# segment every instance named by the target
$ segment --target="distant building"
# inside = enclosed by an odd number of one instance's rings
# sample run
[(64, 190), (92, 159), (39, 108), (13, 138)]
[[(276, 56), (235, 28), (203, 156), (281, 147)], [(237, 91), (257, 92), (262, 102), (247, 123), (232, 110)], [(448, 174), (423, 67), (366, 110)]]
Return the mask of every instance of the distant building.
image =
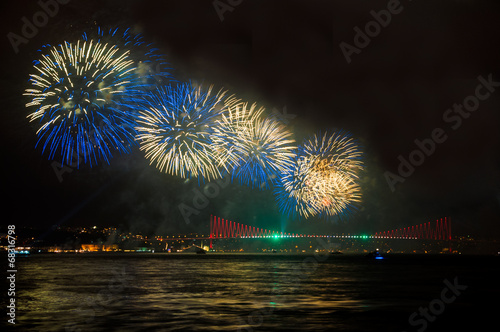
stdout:
[(107, 245), (105, 244), (82, 244), (81, 246), (81, 250), (91, 252), (103, 251), (107, 252), (112, 251), (118, 251), (119, 249), (118, 245), (116, 244)]

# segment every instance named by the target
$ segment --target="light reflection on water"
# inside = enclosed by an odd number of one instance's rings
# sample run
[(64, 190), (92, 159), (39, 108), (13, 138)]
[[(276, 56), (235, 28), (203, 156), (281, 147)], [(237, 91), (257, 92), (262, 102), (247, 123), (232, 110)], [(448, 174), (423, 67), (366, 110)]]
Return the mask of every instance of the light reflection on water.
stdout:
[(412, 263), (395, 259), (384, 262), (368, 260), (361, 256), (331, 257), (325, 261), (302, 265), (307, 256), (253, 255), (107, 254), (89, 255), (56, 255), (34, 256), (19, 260), (18, 285), (18, 323), (23, 326), (23, 331), (144, 331), (239, 330), (243, 331), (294, 330), (389, 331), (407, 329), (409, 314), (439, 294), (444, 277), (451, 278), (461, 271), (455, 263), (422, 265), (418, 260)]

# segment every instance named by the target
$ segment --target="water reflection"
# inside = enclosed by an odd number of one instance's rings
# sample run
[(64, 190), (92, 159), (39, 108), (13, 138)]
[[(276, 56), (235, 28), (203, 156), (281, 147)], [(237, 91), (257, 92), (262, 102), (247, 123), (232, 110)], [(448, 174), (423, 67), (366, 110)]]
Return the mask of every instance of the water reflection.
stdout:
[(101, 331), (238, 330), (302, 330), (306, 329), (325, 330), (387, 330), (404, 328), (409, 314), (434, 295), (432, 284), (449, 272), (438, 264), (424, 273), (420, 265), (376, 264), (358, 257), (329, 258), (316, 264), (304, 264), (305, 256), (255, 255), (212, 255), (124, 254), (112, 255), (100, 255), (56, 256), (33, 256), (20, 261), (18, 288), (18, 322), (25, 331)]

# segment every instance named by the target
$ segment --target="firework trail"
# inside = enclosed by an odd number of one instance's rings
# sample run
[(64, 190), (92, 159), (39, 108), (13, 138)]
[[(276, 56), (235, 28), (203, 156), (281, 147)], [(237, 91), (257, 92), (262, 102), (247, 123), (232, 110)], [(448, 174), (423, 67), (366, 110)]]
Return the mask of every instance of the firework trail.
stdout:
[(226, 97), (226, 93), (222, 91), (213, 94), (211, 86), (207, 91), (200, 86), (196, 87), (189, 83), (183, 83), (176, 86), (166, 86), (148, 94), (143, 103), (143, 109), (138, 117), (136, 129), (138, 133), (137, 139), (140, 144), (140, 149), (146, 152), (145, 156), (151, 163), (156, 163), (157, 168), (166, 173), (184, 178), (193, 177), (204, 180), (210, 180), (223, 177), (218, 164), (224, 164), (223, 147), (214, 143), (212, 139), (215, 127), (230, 105), (237, 102), (233, 97)]
[(279, 174), (292, 164), (292, 159), (295, 155), (293, 151), (295, 142), (292, 138), (292, 133), (282, 124), (277, 120), (263, 117), (264, 108), (258, 108), (254, 103), (251, 107), (248, 103), (238, 103), (229, 107), (228, 116), (223, 116), (215, 129), (214, 140), (219, 146), (224, 148), (226, 159), (226, 169), (230, 172), (233, 179), (237, 179), (242, 184), (260, 188), (268, 188), (276, 179)]

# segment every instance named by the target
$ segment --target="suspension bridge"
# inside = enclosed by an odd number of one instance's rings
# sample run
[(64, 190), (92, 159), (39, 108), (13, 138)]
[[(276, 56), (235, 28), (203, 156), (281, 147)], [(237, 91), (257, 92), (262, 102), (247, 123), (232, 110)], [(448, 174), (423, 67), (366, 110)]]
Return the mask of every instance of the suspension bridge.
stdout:
[[(209, 222), (209, 232), (208, 236), (180, 237), (177, 239), (184, 240), (190, 239), (197, 240), (210, 240), (210, 248), (212, 248), (212, 240), (224, 239), (267, 238), (326, 238), (349, 239), (392, 239), (415, 240), (452, 240), (450, 217), (440, 218), (433, 222), (428, 222), (401, 228), (377, 232), (371, 235), (341, 234), (310, 234), (283, 232), (261, 228), (235, 222), (234, 221), (211, 215)], [(173, 236), (170, 240), (176, 240)]]

